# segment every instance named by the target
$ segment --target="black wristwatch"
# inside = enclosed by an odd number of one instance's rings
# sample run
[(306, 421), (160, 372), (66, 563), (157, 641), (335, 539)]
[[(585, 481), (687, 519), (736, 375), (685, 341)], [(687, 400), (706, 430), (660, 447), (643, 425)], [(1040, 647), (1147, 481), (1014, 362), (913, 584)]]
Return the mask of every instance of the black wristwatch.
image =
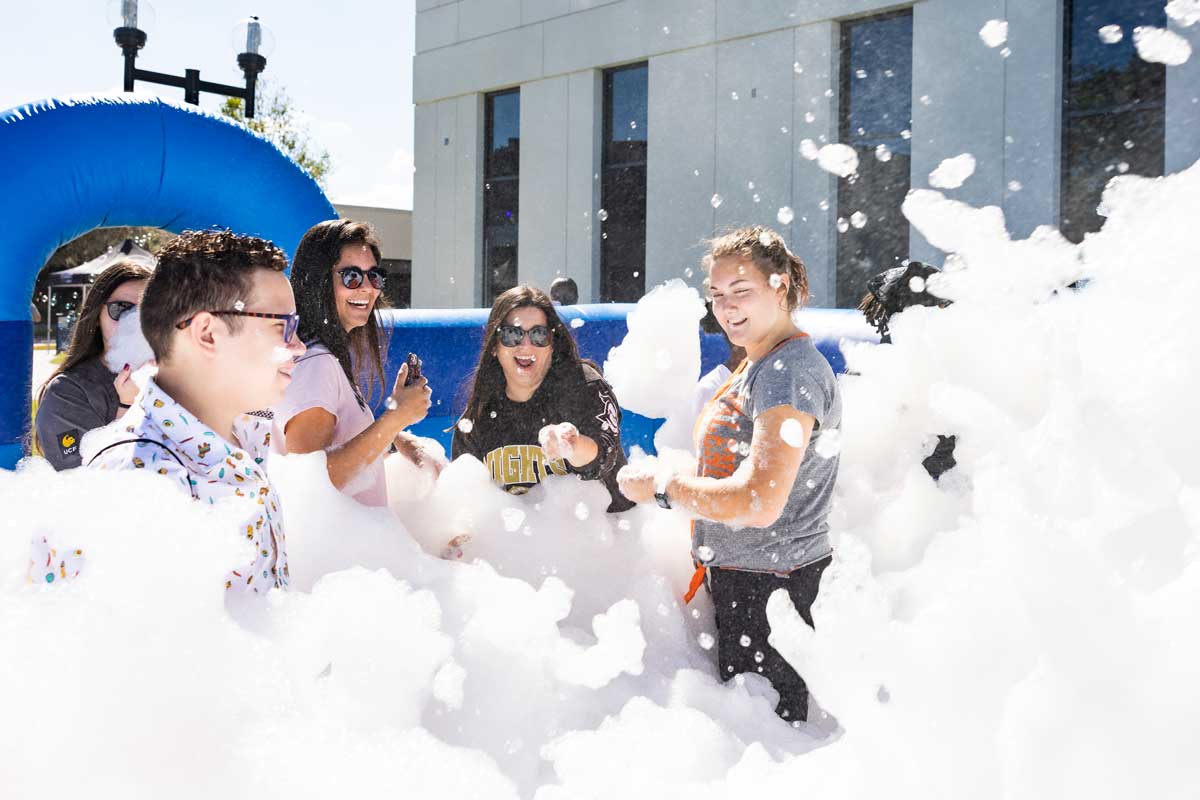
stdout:
[(666, 509), (671, 509), (672, 507), (670, 503), (669, 498), (666, 492), (655, 492), (655, 500), (660, 507)]

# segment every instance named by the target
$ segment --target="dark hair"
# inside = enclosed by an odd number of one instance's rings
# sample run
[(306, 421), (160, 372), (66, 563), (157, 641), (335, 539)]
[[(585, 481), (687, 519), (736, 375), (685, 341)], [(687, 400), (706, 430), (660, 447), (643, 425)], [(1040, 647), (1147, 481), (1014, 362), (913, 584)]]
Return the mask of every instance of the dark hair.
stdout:
[[(891, 316), (913, 305), (930, 306), (946, 306), (951, 302), (928, 292), (925, 282), (932, 276), (941, 273), (938, 268), (919, 261), (912, 261), (907, 264), (890, 269), (873, 277), (867, 284), (867, 291), (861, 299), (858, 308), (863, 314), (868, 323), (875, 327), (885, 342), (890, 342), (889, 323)], [(921, 288), (916, 292), (912, 287), (913, 278), (921, 278)]]
[[(200, 312), (232, 309), (237, 302), (247, 300), (253, 289), (253, 273), (260, 269), (283, 272), (287, 269), (287, 259), (283, 251), (270, 242), (260, 238), (235, 234), (227, 231), (186, 231), (163, 246), (157, 255), (158, 265), (145, 290), (140, 308), (142, 332), (159, 362), (169, 358), (176, 324)], [(233, 332), (240, 330), (243, 321), (235, 316), (222, 317)]]
[(580, 374), (582, 364), (574, 338), (559, 317), (549, 296), (538, 288), (527, 285), (519, 285), (500, 294), (494, 303), (484, 328), (483, 344), (478, 365), (474, 373), (465, 409), (461, 418), (474, 421), (481, 417), (490, 403), (505, 391), (506, 382), (499, 360), (493, 353), (499, 342), (499, 328), (513, 311), (523, 308), (538, 308), (545, 314), (548, 326), (552, 332), (552, 359), (545, 381), (562, 380), (574, 372)]
[(709, 271), (716, 260), (731, 256), (739, 257), (750, 260), (768, 279), (774, 274), (789, 276), (787, 295), (787, 310), (792, 311), (806, 303), (811, 295), (805, 267), (801, 259), (789, 250), (779, 233), (760, 225), (738, 229), (708, 241), (710, 253), (704, 258), (704, 268)]
[[(152, 268), (132, 259), (120, 259), (103, 270), (92, 284), (83, 303), (66, 352), (66, 357), (39, 389), (38, 398), (39, 405), (50, 382), (61, 373), (67, 372), (84, 362), (102, 355), (105, 348), (99, 320), (111, 295), (122, 285), (131, 281), (149, 280), (154, 273)], [(35, 426), (32, 430), (32, 444), (40, 450)]]
[(557, 302), (563, 305), (573, 305), (577, 303), (579, 298), (578, 286), (574, 279), (567, 277), (559, 277), (552, 282), (550, 288), (550, 296), (553, 302)]
[(378, 317), (378, 310), (388, 307), (385, 296), (380, 294), (366, 325), (346, 333), (339, 316), (335, 299), (333, 268), (340, 259), (343, 247), (356, 245), (369, 247), (378, 265), (381, 258), (380, 242), (373, 228), (366, 223), (335, 219), (316, 224), (306, 232), (296, 249), (291, 276), (291, 282), (300, 316), (298, 334), (305, 344), (321, 343), (337, 359), (354, 391), (360, 406), (365, 408), (376, 385), (385, 386), (386, 341)]

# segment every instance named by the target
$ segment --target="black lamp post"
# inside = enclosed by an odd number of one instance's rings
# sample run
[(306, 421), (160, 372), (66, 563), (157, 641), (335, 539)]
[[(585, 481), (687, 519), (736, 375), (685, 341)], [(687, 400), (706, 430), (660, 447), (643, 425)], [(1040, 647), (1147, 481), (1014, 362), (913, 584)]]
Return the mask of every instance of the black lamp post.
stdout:
[(147, 34), (138, 27), (138, 0), (114, 0), (114, 10), (119, 11), (120, 26), (113, 31), (114, 37), (124, 56), (124, 91), (133, 92), (135, 81), (140, 81), (184, 88), (186, 103), (199, 104), (201, 91), (243, 99), (245, 103), (245, 118), (252, 119), (255, 115), (255, 98), (257, 78), (265, 69), (267, 61), (263, 52), (270, 44), (270, 34), (259, 21), (258, 17), (253, 16), (239, 24), (235, 30), (236, 46), (244, 41), (245, 50), (237, 55), (237, 62), (245, 77), (245, 88), (200, 80), (200, 70), (186, 68), (184, 77), (177, 76), (136, 68), (137, 53), (146, 45)]

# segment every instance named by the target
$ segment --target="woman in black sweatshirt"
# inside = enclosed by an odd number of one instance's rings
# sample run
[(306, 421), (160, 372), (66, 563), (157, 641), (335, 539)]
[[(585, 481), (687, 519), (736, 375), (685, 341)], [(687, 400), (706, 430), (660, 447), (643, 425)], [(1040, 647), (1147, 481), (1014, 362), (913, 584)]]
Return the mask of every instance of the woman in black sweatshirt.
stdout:
[(518, 286), (497, 297), (485, 327), (484, 343), (466, 407), (453, 434), (452, 457), (469, 454), (483, 462), (496, 483), (513, 494), (523, 493), (549, 475), (577, 474), (585, 480), (602, 480), (610, 493), (609, 512), (623, 511), (633, 506), (617, 489), (616, 473), (626, 462), (620, 441), (621, 414), (615, 395), (594, 364), (579, 357), (575, 341), (558, 316), (548, 295), (532, 286)]

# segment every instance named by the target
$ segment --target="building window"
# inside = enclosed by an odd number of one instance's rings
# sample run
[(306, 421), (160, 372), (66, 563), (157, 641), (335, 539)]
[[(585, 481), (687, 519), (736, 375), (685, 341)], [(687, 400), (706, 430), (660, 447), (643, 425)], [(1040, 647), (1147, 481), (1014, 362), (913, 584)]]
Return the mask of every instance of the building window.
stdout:
[(856, 307), (869, 278), (908, 259), (909, 225), (900, 208), (910, 188), (912, 85), (912, 10), (906, 10), (843, 23), (841, 27), (839, 123), (839, 141), (856, 149), (859, 160), (857, 174), (839, 180), (836, 302), (839, 307)]
[(518, 244), (520, 99), (519, 89), (485, 95), (485, 139), (483, 213), (483, 274), (482, 297), (484, 304), (490, 306), (496, 297), (517, 284)]
[(644, 63), (606, 70), (604, 74), (604, 118), (600, 225), (601, 235), (600, 299), (604, 302), (634, 302), (641, 298), (645, 290), (647, 149), (648, 141), (648, 64)]
[(391, 308), (410, 308), (412, 295), (411, 260), (405, 259), (385, 259), (380, 260), (380, 265), (387, 273), (384, 294)]
[(1127, 173), (1159, 177), (1164, 171), (1166, 66), (1141, 60), (1132, 41), (1136, 26), (1167, 27), (1165, 8), (1162, 0), (1064, 0), (1065, 15), (1061, 221), (1061, 230), (1070, 241), (1081, 242), (1085, 233), (1100, 230), (1103, 220), (1096, 211), (1106, 182), (1115, 175)]

